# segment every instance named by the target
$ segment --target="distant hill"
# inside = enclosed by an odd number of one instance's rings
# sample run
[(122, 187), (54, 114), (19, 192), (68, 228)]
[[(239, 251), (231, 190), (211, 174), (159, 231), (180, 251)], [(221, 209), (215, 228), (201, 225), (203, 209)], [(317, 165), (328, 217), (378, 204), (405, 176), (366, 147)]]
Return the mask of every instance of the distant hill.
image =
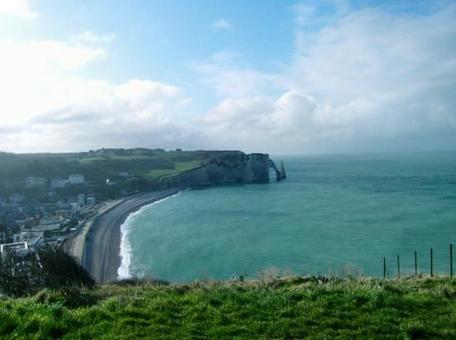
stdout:
[[(90, 193), (101, 198), (111, 198), (136, 192), (173, 187), (201, 186), (223, 184), (269, 182), (269, 169), (273, 162), (269, 160), (269, 155), (260, 153), (246, 154), (240, 151), (221, 150), (205, 151), (189, 151), (138, 148), (134, 149), (106, 149), (77, 153), (49, 153), (27, 154), (0, 153), (0, 197), (24, 192), (27, 199), (44, 202), (51, 192), (53, 199), (81, 193)], [(70, 181), (71, 177), (78, 181)]]
[[(73, 174), (82, 174), (87, 182), (77, 188), (73, 187), (62, 189), (56, 191), (87, 191), (115, 191), (114, 188), (106, 189), (107, 182), (113, 187), (117, 186), (128, 191), (133, 191), (139, 188), (155, 188), (158, 184), (158, 180), (161, 176), (175, 174), (196, 167), (211, 155), (211, 151), (182, 151), (178, 149), (174, 151), (166, 151), (162, 149), (153, 149), (138, 148), (134, 149), (102, 149), (93, 151), (77, 153), (49, 153), (27, 154), (0, 153), (0, 195), (8, 195), (20, 191), (24, 191), (25, 179), (30, 176), (45, 179), (46, 183), (44, 187), (49, 188), (51, 180), (64, 179)], [(34, 188), (35, 193), (40, 188)]]

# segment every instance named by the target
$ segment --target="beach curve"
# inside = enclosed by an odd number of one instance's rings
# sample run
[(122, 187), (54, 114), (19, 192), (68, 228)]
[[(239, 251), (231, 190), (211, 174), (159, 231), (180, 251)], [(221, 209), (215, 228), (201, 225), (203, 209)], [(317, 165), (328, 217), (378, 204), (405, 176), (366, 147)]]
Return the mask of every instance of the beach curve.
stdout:
[(118, 277), (118, 270), (121, 265), (120, 248), (121, 250), (121, 226), (125, 222), (129, 215), (150, 204), (179, 192), (179, 189), (169, 189), (167, 190), (157, 191), (137, 194), (126, 198), (106, 211), (100, 214), (96, 217), (87, 233), (84, 244), (84, 249), (81, 261), (82, 266), (87, 270), (96, 281), (100, 283), (116, 281)]
[(180, 194), (180, 191), (176, 193), (154, 201), (148, 204), (143, 206), (135, 212), (130, 214), (122, 224), (120, 228), (121, 232), (120, 255), (121, 260), (121, 264), (117, 271), (118, 276), (118, 280), (130, 279), (132, 276), (130, 270), (132, 253), (132, 249), (128, 237), (130, 230), (131, 224), (136, 217), (136, 216), (140, 214), (146, 209), (167, 200)]

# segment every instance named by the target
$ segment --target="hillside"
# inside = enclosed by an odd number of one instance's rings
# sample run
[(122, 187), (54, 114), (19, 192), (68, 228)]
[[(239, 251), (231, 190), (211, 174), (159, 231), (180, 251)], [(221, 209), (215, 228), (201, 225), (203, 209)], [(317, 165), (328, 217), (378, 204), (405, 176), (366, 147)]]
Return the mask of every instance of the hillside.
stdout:
[(266, 277), (259, 281), (208, 283), (194, 283), (187, 285), (155, 285), (146, 283), (133, 285), (122, 284), (103, 286), (90, 291), (68, 291), (63, 293), (44, 291), (31, 298), (0, 300), (0, 336), (4, 338), (91, 338), (119, 339), (152, 338), (330, 338), (338, 337), (347, 338), (391, 337), (400, 339), (425, 337), (456, 338), (456, 280), (442, 279), (403, 279), (399, 281), (387, 281), (364, 279), (335, 279), (301, 278), (271, 279)]
[[(209, 157), (213, 153), (205, 151), (167, 151), (160, 149), (139, 149), (104, 149), (93, 151), (77, 153), (43, 154), (22, 154), (0, 153), (0, 194), (7, 196), (17, 192), (28, 192), (28, 196), (35, 196), (40, 200), (40, 187), (35, 187), (28, 190), (24, 188), (25, 178), (30, 176), (43, 179), (47, 182), (42, 188), (42, 196), (46, 197), (47, 191), (52, 180), (64, 179), (73, 174), (82, 174), (86, 180), (84, 184), (70, 186), (55, 189), (57, 194), (65, 195), (78, 193), (82, 191), (93, 192), (102, 196), (114, 196), (122, 191), (132, 192), (139, 189), (143, 190), (152, 189), (158, 186), (157, 180), (162, 176), (178, 173), (198, 166), (201, 162)], [(105, 182), (109, 179), (112, 185), (108, 187)]]
[[(138, 148), (136, 149), (102, 149), (94, 151), (75, 153), (17, 154), (7, 153), (0, 153), (0, 196), (8, 197), (13, 194), (22, 193), (28, 200), (45, 201), (51, 192), (54, 197), (65, 197), (83, 192), (93, 194), (100, 198), (112, 198), (140, 191), (148, 191), (166, 187), (186, 187), (194, 185), (204, 185), (257, 182), (269, 181), (269, 168), (271, 163), (267, 154), (245, 154), (240, 151), (192, 151), (153, 149)], [(83, 175), (82, 183), (68, 185), (66, 181), (72, 175)], [(32, 181), (27, 185), (28, 178)]]

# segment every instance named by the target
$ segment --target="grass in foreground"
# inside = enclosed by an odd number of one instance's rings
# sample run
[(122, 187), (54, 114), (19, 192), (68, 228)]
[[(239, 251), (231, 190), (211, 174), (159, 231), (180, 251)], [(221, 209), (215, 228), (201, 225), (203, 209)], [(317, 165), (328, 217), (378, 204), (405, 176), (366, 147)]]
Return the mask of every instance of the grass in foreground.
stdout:
[(456, 338), (456, 280), (442, 279), (404, 279), (399, 281), (363, 280), (319, 280), (315, 278), (296, 278), (241, 282), (201, 283), (182, 285), (159, 286), (147, 283), (137, 283), (133, 285), (108, 285), (89, 291), (44, 291), (33, 297), (21, 299), (5, 299), (0, 301), (0, 338), (67, 338), (72, 339), (87, 338), (121, 339), (152, 338), (326, 338), (367, 338), (371, 337), (410, 338), (430, 337), (435, 338)]

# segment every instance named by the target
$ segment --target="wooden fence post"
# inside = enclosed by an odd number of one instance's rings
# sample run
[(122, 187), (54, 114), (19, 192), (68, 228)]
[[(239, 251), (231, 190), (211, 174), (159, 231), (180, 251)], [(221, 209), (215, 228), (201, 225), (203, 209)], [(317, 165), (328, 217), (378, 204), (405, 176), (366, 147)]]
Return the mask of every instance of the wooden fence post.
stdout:
[(450, 244), (450, 278), (454, 277), (453, 276), (453, 244)]
[(386, 278), (386, 259), (384, 256), (383, 261), (383, 276), (385, 280)]
[(415, 277), (417, 277), (417, 253), (415, 249), (414, 254), (414, 265), (415, 273)]
[(431, 277), (435, 276), (432, 274), (434, 274), (433, 269), (433, 248), (431, 248), (430, 251), (430, 273)]

